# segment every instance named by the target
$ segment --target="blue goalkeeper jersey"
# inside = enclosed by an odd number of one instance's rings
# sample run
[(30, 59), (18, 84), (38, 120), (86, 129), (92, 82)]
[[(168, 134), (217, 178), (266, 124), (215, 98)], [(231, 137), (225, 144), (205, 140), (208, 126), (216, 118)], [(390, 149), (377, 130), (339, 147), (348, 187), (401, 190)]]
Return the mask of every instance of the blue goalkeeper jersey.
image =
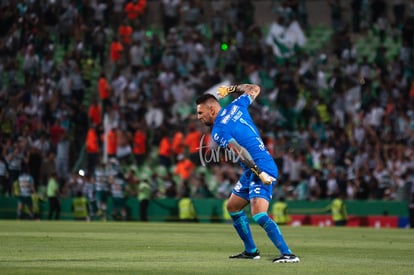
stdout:
[[(262, 170), (275, 177), (278, 177), (278, 169), (271, 155), (265, 146), (260, 136), (260, 134), (251, 117), (248, 111), (248, 108), (253, 101), (249, 94), (243, 94), (228, 105), (220, 110), (214, 122), (212, 133), (213, 140), (221, 147), (226, 148), (230, 141), (234, 139), (240, 145), (248, 151), (258, 167)], [(249, 169), (246, 167), (241, 162), (241, 166), (245, 169)]]

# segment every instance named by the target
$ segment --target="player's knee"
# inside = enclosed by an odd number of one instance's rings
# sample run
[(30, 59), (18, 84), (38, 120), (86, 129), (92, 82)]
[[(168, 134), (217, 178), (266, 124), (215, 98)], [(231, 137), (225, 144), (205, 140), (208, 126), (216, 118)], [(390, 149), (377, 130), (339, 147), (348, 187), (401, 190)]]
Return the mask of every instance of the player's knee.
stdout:
[(228, 212), (232, 212), (232, 213), (240, 211), (242, 209), (239, 206), (232, 203), (228, 202), (226, 206), (226, 208)]

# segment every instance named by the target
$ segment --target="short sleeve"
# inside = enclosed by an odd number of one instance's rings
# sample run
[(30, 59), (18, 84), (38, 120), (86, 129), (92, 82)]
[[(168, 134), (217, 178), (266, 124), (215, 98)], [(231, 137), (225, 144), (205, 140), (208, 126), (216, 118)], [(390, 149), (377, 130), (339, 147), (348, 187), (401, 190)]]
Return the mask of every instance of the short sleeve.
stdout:
[(225, 148), (233, 137), (231, 135), (228, 130), (228, 129), (227, 125), (219, 124), (216, 126), (215, 126), (212, 132), (212, 139), (221, 147)]
[(250, 95), (245, 93), (243, 94), (237, 98), (232, 102), (233, 105), (237, 105), (242, 107), (246, 107), (247, 108), (253, 101)]

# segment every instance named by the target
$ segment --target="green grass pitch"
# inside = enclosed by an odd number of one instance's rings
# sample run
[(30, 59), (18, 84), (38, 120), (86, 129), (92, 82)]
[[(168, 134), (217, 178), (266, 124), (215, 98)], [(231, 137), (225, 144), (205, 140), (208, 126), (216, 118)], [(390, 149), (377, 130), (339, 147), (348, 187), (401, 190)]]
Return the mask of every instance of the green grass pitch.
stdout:
[(0, 274), (166, 274), (325, 274), (414, 274), (414, 231), (405, 229), (377, 229), (371, 228), (297, 227), (281, 226), (282, 233), (294, 253), (300, 257), (301, 262), (297, 264), (274, 264), (270, 261), (278, 254), (263, 230), (256, 223), (251, 226), (257, 245), (261, 252), (261, 260), (228, 260), (229, 255), (242, 251), (243, 247), (231, 224), (205, 224), (118, 222), (79, 222), (63, 221), (53, 222), (41, 221), (37, 222), (27, 221), (0, 221)]

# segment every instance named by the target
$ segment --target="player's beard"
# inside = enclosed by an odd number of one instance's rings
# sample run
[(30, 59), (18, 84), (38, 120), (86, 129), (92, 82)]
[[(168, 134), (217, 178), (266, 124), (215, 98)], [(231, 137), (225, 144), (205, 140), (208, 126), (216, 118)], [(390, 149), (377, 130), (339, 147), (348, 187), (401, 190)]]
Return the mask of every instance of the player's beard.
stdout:
[(211, 127), (212, 126), (214, 121), (210, 119), (203, 119), (202, 121), (204, 124), (205, 125), (209, 127)]

